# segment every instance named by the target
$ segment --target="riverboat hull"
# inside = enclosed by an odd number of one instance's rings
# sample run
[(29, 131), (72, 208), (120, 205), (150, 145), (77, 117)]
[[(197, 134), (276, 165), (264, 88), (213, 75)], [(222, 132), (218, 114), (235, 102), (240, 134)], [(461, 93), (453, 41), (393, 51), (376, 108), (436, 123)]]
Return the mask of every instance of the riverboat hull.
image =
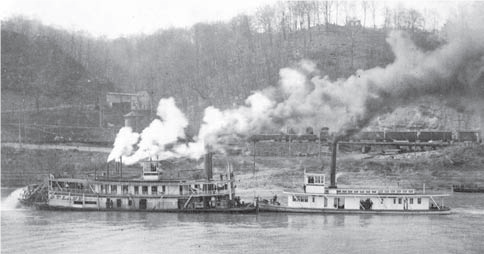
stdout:
[(242, 214), (255, 213), (257, 212), (257, 207), (253, 206), (244, 207), (222, 208), (215, 208), (193, 209), (189, 208), (185, 209), (165, 209), (161, 210), (151, 209), (128, 209), (130, 210), (122, 209), (115, 209), (117, 208), (109, 209), (85, 208), (70, 207), (58, 206), (51, 206), (47, 204), (43, 203), (37, 203), (39, 204), (34, 204), (37, 209), (44, 210), (69, 211), (105, 211), (128, 212), (147, 212), (170, 213), (233, 213), (237, 214), (238, 213)]
[(443, 215), (450, 214), (451, 212), (450, 208), (444, 207), (445, 208), (426, 210), (371, 210), (349, 209), (339, 209), (317, 208), (309, 208), (291, 207), (279, 205), (267, 204), (259, 204), (259, 212), (267, 212), (290, 213), (300, 213), (323, 214), (390, 214), (413, 215), (419, 215), (417, 214), (426, 215)]

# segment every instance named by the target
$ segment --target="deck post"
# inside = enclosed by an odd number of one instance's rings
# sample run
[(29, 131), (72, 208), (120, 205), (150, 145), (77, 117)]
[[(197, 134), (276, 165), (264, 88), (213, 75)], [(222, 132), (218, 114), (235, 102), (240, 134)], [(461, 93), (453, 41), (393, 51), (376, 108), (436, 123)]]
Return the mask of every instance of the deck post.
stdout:
[(229, 200), (232, 200), (232, 187), (231, 170), (230, 165), (227, 165), (228, 175), (228, 180), (229, 196)]
[(331, 167), (330, 180), (330, 184), (329, 188), (334, 189), (338, 188), (337, 187), (336, 182), (336, 164), (337, 154), (338, 144), (338, 140), (335, 138), (332, 143), (332, 154)]

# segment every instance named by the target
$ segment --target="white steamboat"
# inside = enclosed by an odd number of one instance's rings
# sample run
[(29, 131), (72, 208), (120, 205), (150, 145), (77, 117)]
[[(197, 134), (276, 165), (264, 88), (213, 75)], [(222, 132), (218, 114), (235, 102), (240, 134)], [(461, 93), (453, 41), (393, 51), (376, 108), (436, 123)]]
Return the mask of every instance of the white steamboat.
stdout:
[(235, 194), (235, 185), (232, 171), (229, 166), (227, 174), (219, 179), (212, 179), (212, 156), (210, 152), (206, 157), (205, 164), (205, 169), (207, 173), (207, 179), (192, 180), (172, 179), (163, 179), (157, 164), (150, 161), (146, 163), (141, 178), (132, 179), (108, 177), (97, 177), (93, 179), (67, 178), (56, 178), (51, 176), (44, 185), (39, 185), (27, 192), (22, 201), (26, 203), (30, 203), (42, 209), (67, 210), (91, 210), (114, 211), (140, 211), (163, 212), (231, 212), (239, 213), (256, 212), (256, 207), (251, 204), (244, 204)]
[(304, 173), (304, 192), (284, 192), (287, 197), (287, 206), (280, 205), (275, 198), (270, 201), (264, 202), (259, 202), (259, 208), (261, 212), (287, 212), (310, 213), (347, 213), (400, 214), (450, 214), (450, 208), (444, 206), (444, 198), (450, 194), (428, 194), (424, 191), (418, 192), (414, 189), (372, 188), (338, 188), (336, 184), (336, 160), (337, 142), (334, 142), (332, 146), (331, 177), (329, 186), (327, 185), (325, 175), (321, 173)]

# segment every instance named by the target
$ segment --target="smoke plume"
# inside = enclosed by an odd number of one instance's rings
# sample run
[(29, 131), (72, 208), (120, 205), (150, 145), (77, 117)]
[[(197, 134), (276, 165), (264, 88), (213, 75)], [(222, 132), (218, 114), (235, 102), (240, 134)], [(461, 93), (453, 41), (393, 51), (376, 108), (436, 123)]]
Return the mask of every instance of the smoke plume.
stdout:
[[(338, 136), (349, 134), (349, 130), (366, 127), (377, 115), (393, 111), (401, 106), (407, 105), (425, 96), (434, 96), (454, 107), (465, 107), (471, 109), (482, 108), (484, 92), (484, 25), (483, 4), (477, 4), (466, 10), (462, 9), (462, 15), (447, 25), (447, 42), (433, 51), (424, 51), (418, 48), (405, 32), (391, 32), (387, 39), (395, 56), (395, 61), (387, 66), (358, 71), (353, 75), (345, 79), (331, 80), (326, 76), (322, 76), (314, 63), (304, 59), (296, 67), (280, 69), (279, 85), (252, 93), (245, 101), (245, 105), (225, 110), (209, 107), (205, 109), (203, 121), (195, 141), (187, 144), (178, 144), (168, 151), (164, 148), (167, 144), (176, 142), (178, 137), (183, 137), (183, 130), (187, 124), (186, 117), (175, 107), (173, 99), (161, 100), (159, 105), (170, 104), (158, 109), (159, 115), (164, 121), (156, 120), (141, 133), (137, 151), (126, 159), (125, 163), (133, 163), (140, 159), (152, 156), (200, 158), (207, 150), (223, 151), (225, 138), (235, 135), (246, 136), (257, 133), (265, 129), (280, 129), (285, 126), (291, 126), (301, 129), (310, 126), (317, 128), (327, 127)], [(115, 155), (125, 155), (131, 151), (133, 142), (115, 141)], [(118, 143), (129, 148), (116, 148)]]
[(129, 127), (125, 127), (121, 128), (117, 135), (114, 143), (114, 147), (108, 157), (108, 162), (119, 158), (123, 156), (127, 156), (130, 155), (133, 151), (134, 147), (133, 146), (138, 142), (139, 138), (139, 134), (131, 131), (133, 130)]
[[(173, 98), (169, 98), (160, 100), (157, 110), (157, 115), (161, 118), (153, 120), (149, 126), (143, 130), (140, 134), (132, 132), (131, 128), (127, 127), (122, 128), (118, 134), (115, 141), (113, 150), (109, 156), (108, 161), (122, 157), (125, 164), (132, 164), (144, 159), (152, 157), (157, 157), (162, 159), (174, 156), (172, 152), (165, 149), (167, 145), (172, 144), (177, 142), (179, 138), (186, 138), (184, 129), (188, 126), (188, 121), (185, 116), (176, 106)], [(135, 144), (137, 147), (136, 152), (135, 150)]]

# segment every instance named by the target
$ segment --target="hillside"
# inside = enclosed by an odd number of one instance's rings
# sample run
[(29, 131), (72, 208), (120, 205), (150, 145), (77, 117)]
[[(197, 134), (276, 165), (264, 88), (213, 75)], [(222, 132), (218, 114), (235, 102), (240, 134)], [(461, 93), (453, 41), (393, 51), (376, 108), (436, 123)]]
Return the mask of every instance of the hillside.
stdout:
[[(366, 69), (391, 63), (395, 59), (386, 41), (389, 30), (335, 25), (322, 25), (285, 31), (262, 32), (254, 28), (254, 19), (246, 16), (238, 16), (229, 22), (208, 24), (200, 23), (188, 29), (171, 29), (161, 30), (151, 35), (142, 35), (110, 40), (92, 37), (86, 34), (70, 32), (43, 25), (36, 21), (19, 18), (2, 21), (2, 110), (23, 108), (32, 109), (61, 105), (100, 105), (104, 100), (103, 93), (110, 91), (133, 92), (143, 90), (149, 91), (155, 104), (162, 97), (175, 97), (177, 104), (188, 117), (190, 122), (189, 133), (197, 132), (205, 107), (212, 105), (223, 109), (243, 104), (246, 97), (256, 90), (277, 85), (281, 68), (292, 66), (304, 58), (315, 62), (322, 76), (326, 75), (332, 80), (352, 75), (358, 69)], [(436, 49), (443, 41), (436, 33), (417, 30), (408, 32), (417, 45), (425, 50)], [(93, 119), (73, 119), (66, 122), (97, 122), (97, 115), (92, 111)], [(41, 117), (52, 122), (59, 120), (54, 117)], [(27, 124), (37, 121), (27, 118)], [(80, 115), (77, 111), (68, 115)]]
[(80, 63), (66, 53), (49, 36), (28, 35), (2, 29), (1, 39), (2, 69), (2, 109), (20, 108), (22, 103), (24, 108), (38, 108), (52, 106), (57, 106), (61, 104), (92, 104), (98, 102), (98, 98), (103, 90), (113, 89), (110, 84), (100, 82), (85, 69)]
[[(95, 128), (111, 126), (117, 130), (123, 123), (122, 112), (111, 112), (107, 121), (104, 93), (108, 91), (134, 92), (142, 90), (148, 91), (155, 107), (158, 100), (163, 97), (174, 97), (177, 105), (186, 115), (189, 121), (187, 133), (194, 134), (198, 131), (205, 107), (213, 106), (223, 109), (231, 108), (244, 104), (246, 98), (254, 91), (278, 85), (280, 68), (295, 66), (301, 59), (308, 59), (315, 63), (320, 75), (334, 80), (354, 74), (356, 70), (385, 66), (395, 60), (386, 39), (390, 29), (377, 29), (358, 26), (318, 25), (283, 31), (262, 31), (254, 28), (254, 20), (246, 16), (239, 16), (226, 23), (199, 23), (188, 29), (164, 29), (150, 35), (140, 35), (114, 39), (94, 38), (81, 32), (70, 32), (43, 25), (39, 22), (20, 18), (2, 21), (2, 140), (17, 141), (19, 133), (29, 141), (36, 142), (57, 138), (80, 141), (86, 136), (99, 137), (104, 142), (112, 142), (114, 130), (86, 129), (81, 130), (72, 127)], [(479, 118), (470, 113), (450, 108), (437, 98), (424, 98), (399, 109), (394, 113), (381, 115), (369, 125), (369, 129), (436, 129), (440, 130), (475, 129), (479, 126)], [(405, 31), (420, 49), (425, 51), (437, 49), (444, 42), (441, 34), (417, 29)], [(71, 129), (56, 129), (57, 125), (67, 126)], [(18, 129), (19, 123), (28, 127)], [(105, 122), (99, 122), (103, 115)]]
[[(95, 107), (99, 108), (99, 102), (104, 99), (105, 92), (114, 89), (112, 83), (100, 80), (87, 71), (85, 67), (64, 51), (51, 36), (36, 34), (24, 34), (2, 29), (1, 40), (1, 60), (2, 72), (1, 79), (2, 137), (2, 141), (18, 141), (19, 132), (18, 123), (20, 122), (24, 126), (21, 130), (24, 142), (52, 141), (57, 137), (66, 136), (64, 132), (76, 132), (78, 137), (95, 135), (98, 130), (91, 131), (71, 129), (66, 131), (55, 127), (57, 125), (66, 126), (99, 127), (99, 114)], [(109, 134), (109, 141), (113, 138)]]

